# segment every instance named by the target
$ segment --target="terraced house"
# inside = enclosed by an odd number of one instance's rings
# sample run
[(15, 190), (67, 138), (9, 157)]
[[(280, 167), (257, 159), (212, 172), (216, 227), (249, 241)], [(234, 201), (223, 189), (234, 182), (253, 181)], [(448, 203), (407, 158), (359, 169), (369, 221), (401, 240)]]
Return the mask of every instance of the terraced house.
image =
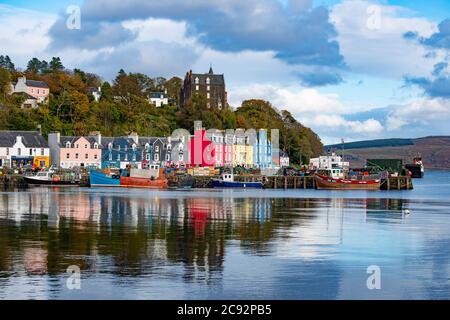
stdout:
[(98, 133), (96, 140), (102, 144), (102, 168), (123, 169), (129, 166), (133, 168), (142, 169), (142, 154), (139, 142), (139, 138), (136, 134), (132, 133), (130, 135), (119, 137), (102, 137)]
[(50, 149), (51, 161), (52, 165), (58, 167), (66, 169), (80, 167), (90, 167), (101, 168), (102, 151), (101, 145), (94, 137), (72, 136), (61, 136), (59, 132), (50, 133), (48, 137), (48, 141)]
[(49, 167), (49, 161), (50, 151), (46, 139), (41, 135), (40, 131), (0, 131), (0, 168), (8, 167), (13, 168), (35, 167), (40, 168)]

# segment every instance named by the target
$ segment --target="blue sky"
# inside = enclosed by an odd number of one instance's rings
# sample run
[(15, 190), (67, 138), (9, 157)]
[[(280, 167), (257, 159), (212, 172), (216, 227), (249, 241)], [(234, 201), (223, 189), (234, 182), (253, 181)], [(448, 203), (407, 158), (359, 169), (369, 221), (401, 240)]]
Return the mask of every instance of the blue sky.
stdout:
[[(182, 76), (189, 69), (199, 72), (207, 71), (211, 62), (216, 73), (224, 73), (227, 83), (229, 102), (237, 108), (244, 99), (261, 98), (271, 101), (278, 109), (287, 109), (301, 122), (319, 133), (325, 143), (336, 143), (343, 138), (348, 141), (390, 137), (416, 137), (426, 135), (450, 135), (450, 69), (448, 65), (450, 46), (450, 2), (442, 0), (426, 1), (386, 0), (382, 1), (338, 0), (200, 0), (191, 1), (171, 0), (74, 0), (50, 1), (0, 0), (0, 40), (2, 47), (0, 54), (8, 54), (18, 68), (25, 68), (27, 61), (35, 56), (42, 59), (60, 56), (67, 68), (79, 68), (99, 74), (106, 80), (112, 80), (120, 68), (130, 72), (142, 72), (152, 76)], [(81, 30), (67, 28), (68, 16), (66, 12), (68, 5), (79, 5), (81, 10)]]

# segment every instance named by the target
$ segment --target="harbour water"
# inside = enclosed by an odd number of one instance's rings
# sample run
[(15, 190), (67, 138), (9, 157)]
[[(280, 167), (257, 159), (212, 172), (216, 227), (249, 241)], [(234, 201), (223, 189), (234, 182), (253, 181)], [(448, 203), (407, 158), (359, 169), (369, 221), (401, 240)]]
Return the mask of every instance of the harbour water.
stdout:
[[(45, 188), (36, 187), (21, 191), (0, 192), (0, 299), (450, 299), (450, 171), (428, 171), (424, 180), (414, 180), (414, 191), (389, 191), (245, 190), (214, 190), (158, 191), (125, 189)], [(381, 289), (370, 290), (367, 285), (369, 266), (378, 266)], [(73, 275), (66, 272), (70, 265), (80, 269), (79, 289), (73, 286)]]

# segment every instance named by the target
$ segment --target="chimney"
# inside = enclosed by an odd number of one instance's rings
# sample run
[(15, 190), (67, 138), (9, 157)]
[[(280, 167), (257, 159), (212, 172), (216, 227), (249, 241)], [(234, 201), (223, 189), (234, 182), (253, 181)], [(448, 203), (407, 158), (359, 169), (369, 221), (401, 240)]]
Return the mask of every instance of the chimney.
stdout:
[(99, 145), (101, 145), (101, 132), (99, 131), (93, 131), (89, 133), (89, 136), (94, 137)]
[(41, 124), (38, 124), (37, 127), (37, 131), (39, 135), (42, 135), (42, 128)]

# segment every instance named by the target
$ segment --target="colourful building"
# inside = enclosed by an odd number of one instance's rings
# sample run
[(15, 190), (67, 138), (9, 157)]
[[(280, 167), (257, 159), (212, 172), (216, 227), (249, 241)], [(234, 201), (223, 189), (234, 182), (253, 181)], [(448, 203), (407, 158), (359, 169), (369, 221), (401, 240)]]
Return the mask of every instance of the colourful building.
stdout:
[(256, 168), (266, 169), (267, 168), (272, 168), (273, 164), (272, 163), (272, 145), (268, 138), (266, 129), (260, 129), (258, 132), (258, 136), (255, 142), (254, 146), (253, 161)]
[(41, 134), (40, 131), (0, 131), (0, 168), (6, 167), (15, 168), (22, 168), (26, 167), (30, 168), (34, 167), (41, 168), (49, 167), (49, 162), (50, 150), (47, 142)]
[(51, 159), (51, 164), (58, 167), (68, 169), (78, 167), (92, 167), (101, 168), (102, 152), (101, 144), (92, 136), (87, 137), (77, 136), (60, 136), (59, 132), (54, 133), (50, 133), (48, 137)]

